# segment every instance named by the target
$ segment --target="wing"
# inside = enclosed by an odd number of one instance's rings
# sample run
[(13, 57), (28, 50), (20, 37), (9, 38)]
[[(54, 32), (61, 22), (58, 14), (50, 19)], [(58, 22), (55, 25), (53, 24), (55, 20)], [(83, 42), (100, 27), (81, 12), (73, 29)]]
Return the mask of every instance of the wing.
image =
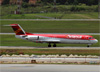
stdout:
[(49, 43), (60, 43), (60, 40), (59, 40), (47, 39), (48, 40), (43, 40), (40, 42)]

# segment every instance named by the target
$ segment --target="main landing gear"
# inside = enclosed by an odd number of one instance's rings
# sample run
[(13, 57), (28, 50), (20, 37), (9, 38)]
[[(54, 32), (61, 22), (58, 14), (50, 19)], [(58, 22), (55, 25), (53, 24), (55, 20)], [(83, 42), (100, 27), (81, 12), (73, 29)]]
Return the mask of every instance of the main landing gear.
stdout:
[(51, 47), (51, 44), (49, 43), (48, 47)]
[[(56, 47), (56, 44), (54, 42), (53, 47)], [(51, 43), (49, 43), (48, 47), (51, 47)]]
[(54, 44), (53, 47), (56, 47), (56, 44)]

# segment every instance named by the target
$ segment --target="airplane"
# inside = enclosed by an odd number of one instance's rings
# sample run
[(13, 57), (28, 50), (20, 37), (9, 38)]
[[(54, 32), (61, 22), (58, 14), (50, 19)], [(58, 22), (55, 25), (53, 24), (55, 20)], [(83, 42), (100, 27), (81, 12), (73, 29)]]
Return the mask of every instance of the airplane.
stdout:
[(52, 47), (51, 46), (52, 43), (54, 48), (55, 46), (56, 48), (56, 44), (60, 43), (67, 44), (87, 44), (87, 47), (91, 47), (89, 46), (98, 42), (98, 40), (89, 35), (84, 35), (70, 34), (34, 34), (26, 32), (25, 32), (19, 24), (10, 24), (10, 25), (13, 29), (16, 35), (15, 36), (16, 38), (20, 38), (21, 39), (26, 40), (37, 43), (48, 43), (48, 47)]

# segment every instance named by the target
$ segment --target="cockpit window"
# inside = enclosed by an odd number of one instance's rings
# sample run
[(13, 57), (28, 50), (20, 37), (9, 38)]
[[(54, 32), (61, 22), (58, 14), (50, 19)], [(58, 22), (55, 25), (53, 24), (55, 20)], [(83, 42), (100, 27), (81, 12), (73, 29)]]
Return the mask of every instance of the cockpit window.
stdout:
[(95, 39), (93, 37), (89, 37), (89, 39)]

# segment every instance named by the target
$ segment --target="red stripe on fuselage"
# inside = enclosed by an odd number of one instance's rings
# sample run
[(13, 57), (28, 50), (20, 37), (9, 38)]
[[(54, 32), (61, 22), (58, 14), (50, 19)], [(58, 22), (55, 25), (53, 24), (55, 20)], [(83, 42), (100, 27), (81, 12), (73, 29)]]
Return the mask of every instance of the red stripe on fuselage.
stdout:
[(26, 33), (26, 35), (34, 35), (47, 37), (56, 38), (60, 38), (69, 39), (82, 40), (93, 40), (95, 39), (90, 39), (88, 38), (93, 36), (87, 35), (78, 35), (66, 34), (36, 34)]

